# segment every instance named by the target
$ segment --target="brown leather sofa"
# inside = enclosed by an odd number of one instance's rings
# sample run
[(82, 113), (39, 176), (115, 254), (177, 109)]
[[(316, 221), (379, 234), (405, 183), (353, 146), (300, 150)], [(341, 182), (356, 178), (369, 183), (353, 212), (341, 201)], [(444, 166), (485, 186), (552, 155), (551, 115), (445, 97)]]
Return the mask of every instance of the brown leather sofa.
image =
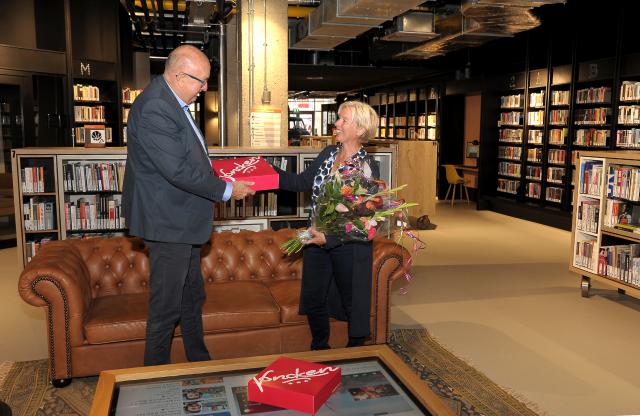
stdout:
[[(48, 325), (50, 377), (56, 387), (67, 385), (73, 377), (96, 375), (102, 370), (142, 366), (148, 295), (149, 264), (143, 241), (137, 238), (115, 237), (116, 238), (54, 241), (44, 246), (23, 271), (19, 280), (19, 293), (27, 303), (45, 308)], [(202, 250), (202, 269), (207, 296), (203, 311), (205, 340), (212, 356), (217, 359), (301, 351), (309, 349), (310, 336), (305, 317), (298, 314), (302, 256), (285, 257), (279, 246), (294, 235), (294, 231), (288, 230), (213, 234)], [(391, 282), (403, 276), (403, 260), (408, 252), (388, 239), (378, 238), (374, 242), (371, 322), (372, 336), (368, 343), (386, 343), (388, 334), (389, 294)], [(332, 347), (343, 347), (347, 343), (346, 322), (332, 321), (331, 343)], [(178, 326), (172, 349), (172, 362), (186, 362)]]

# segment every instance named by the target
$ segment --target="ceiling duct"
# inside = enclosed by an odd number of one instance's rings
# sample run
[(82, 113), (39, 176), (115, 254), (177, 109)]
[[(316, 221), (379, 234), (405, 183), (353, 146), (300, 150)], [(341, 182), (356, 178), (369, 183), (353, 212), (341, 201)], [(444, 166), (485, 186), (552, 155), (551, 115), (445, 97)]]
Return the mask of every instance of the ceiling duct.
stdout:
[(386, 41), (405, 42), (424, 42), (440, 35), (435, 32), (435, 17), (434, 13), (422, 12), (408, 12), (394, 19), (394, 24), (381, 39)]
[(309, 14), (303, 21), (299, 22), (295, 40), (290, 40), (290, 47), (294, 49), (333, 49), (338, 45), (363, 33), (421, 4), (425, 0), (324, 0), (319, 7)]
[(395, 55), (394, 58), (407, 59), (425, 59), (463, 48), (478, 46), (490, 40), (500, 37), (510, 37), (520, 32), (532, 29), (540, 25), (539, 19), (531, 12), (531, 8), (549, 4), (564, 4), (567, 0), (509, 0), (463, 0), (462, 6), (448, 6), (436, 14), (435, 25), (439, 37)]

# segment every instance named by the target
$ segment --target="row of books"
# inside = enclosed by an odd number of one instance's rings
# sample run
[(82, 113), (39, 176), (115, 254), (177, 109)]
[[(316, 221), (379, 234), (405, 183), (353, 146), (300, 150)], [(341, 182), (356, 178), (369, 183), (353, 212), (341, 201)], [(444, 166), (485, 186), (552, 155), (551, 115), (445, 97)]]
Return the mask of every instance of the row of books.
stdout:
[(576, 103), (581, 104), (591, 104), (596, 103), (605, 104), (611, 102), (611, 87), (593, 87), (591, 88), (581, 89), (576, 92)]
[(600, 210), (600, 201), (588, 198), (580, 200), (576, 209), (576, 229), (580, 231), (595, 233), (598, 233), (599, 216)]
[(562, 201), (563, 190), (562, 188), (554, 187), (547, 187), (546, 190), (546, 201), (561, 203)]
[(536, 111), (532, 111), (528, 112), (527, 117), (527, 124), (531, 126), (543, 126), (544, 124), (545, 111), (543, 110), (538, 110)]
[(559, 167), (548, 167), (547, 170), (547, 181), (549, 182), (558, 183), (562, 183), (564, 179), (565, 175), (565, 168)]
[(522, 152), (522, 147), (500, 146), (498, 148), (498, 157), (504, 159), (520, 160)]
[(629, 148), (636, 148), (640, 147), (640, 128), (632, 128), (634, 129), (622, 130), (617, 130), (616, 135), (616, 144), (618, 147)]
[(568, 91), (552, 91), (551, 96), (551, 105), (569, 105), (569, 99), (570, 101), (569, 95), (570, 91), (566, 90)]
[(236, 200), (232, 199), (228, 201), (214, 204), (214, 217), (218, 220), (253, 217), (254, 216), (278, 216), (278, 202), (277, 193), (273, 192), (262, 192), (245, 198), (241, 200)]
[(563, 128), (559, 129), (558, 128), (554, 129), (550, 129), (548, 135), (549, 133), (549, 143), (551, 144), (560, 145), (564, 145), (565, 143), (565, 139), (568, 135), (568, 128)]
[(63, 164), (63, 187), (65, 192), (102, 192), (106, 191), (121, 192), (123, 185), (125, 165), (125, 161), (95, 162), (78, 161)]
[(36, 167), (26, 167), (21, 169), (21, 189), (23, 193), (28, 193), (45, 192), (45, 168), (42, 166), (38, 166)]
[(533, 144), (542, 144), (544, 134), (543, 130), (529, 130), (528, 133), (528, 143)]
[(634, 105), (630, 106), (619, 106), (618, 123), (621, 124), (632, 125), (636, 125), (640, 124), (640, 105)]
[(100, 105), (101, 106), (74, 106), (74, 117), (77, 122), (105, 122), (105, 110), (104, 106)]
[(499, 140), (503, 142), (516, 143), (522, 143), (523, 135), (523, 130), (519, 129), (501, 129), (499, 132)]
[(52, 200), (42, 199), (39, 197), (31, 197), (29, 200), (23, 203), (23, 218), (24, 226), (26, 231), (32, 231), (51, 230), (56, 228), (56, 223), (55, 219), (56, 215), (55, 210), (55, 204)]
[(124, 88), (122, 91), (122, 102), (126, 104), (132, 104), (139, 95), (141, 94), (142, 90), (140, 89), (136, 89)]
[(552, 125), (567, 125), (569, 117), (569, 110), (565, 109), (557, 109), (549, 111), (549, 123)]
[(100, 92), (98, 87), (90, 85), (74, 84), (73, 89), (73, 95), (75, 101), (100, 101)]
[(542, 176), (542, 167), (538, 166), (527, 166), (526, 169), (526, 178), (528, 179), (541, 180)]
[(541, 148), (535, 148), (531, 149), (527, 149), (527, 160), (530, 162), (536, 162), (540, 163), (542, 161), (542, 157), (543, 153)]
[(515, 95), (503, 96), (502, 95), (500, 104), (501, 108), (522, 108), (524, 104), (523, 98), (523, 94), (517, 94)]
[(607, 179), (607, 198), (620, 198), (631, 201), (640, 201), (640, 168), (635, 167), (611, 165), (608, 172)]
[(594, 251), (596, 244), (596, 240), (575, 240), (574, 255), (573, 257), (575, 266), (593, 270), (594, 261), (593, 260)]
[(606, 146), (609, 138), (611, 134), (610, 130), (594, 129), (577, 129), (575, 136), (574, 144), (584, 146), (595, 146), (602, 147)]
[(497, 190), (501, 192), (512, 194), (516, 194), (519, 188), (520, 182), (515, 180), (511, 180), (500, 178), (498, 178), (498, 183)]
[(121, 198), (112, 196), (90, 196), (79, 198), (75, 201), (65, 202), (64, 207), (65, 230), (90, 230), (113, 229), (122, 229), (126, 227), (124, 215), (121, 204)]
[(640, 82), (628, 81), (623, 81), (620, 90), (620, 101), (633, 101), (640, 100)]
[(128, 118), (130, 110), (129, 108), (123, 108), (122, 111), (122, 115), (123, 123), (125, 123), (125, 125), (128, 121)]
[(522, 125), (523, 119), (522, 112), (500, 112), (500, 117), (498, 122), (498, 126), (506, 125), (511, 126), (518, 125)]
[(545, 95), (544, 91), (539, 91), (541, 92), (531, 93), (529, 96), (529, 106), (532, 107), (544, 107), (545, 103)]
[(498, 166), (498, 173), (501, 175), (517, 177), (520, 177), (521, 173), (521, 165), (519, 164), (508, 162), (500, 162)]
[(630, 244), (626, 245), (620, 245), (604, 246), (600, 247), (598, 258), (597, 271), (598, 275), (606, 276), (620, 281), (629, 284), (640, 286), (640, 244)]
[(541, 195), (541, 184), (539, 183), (527, 183), (526, 185), (525, 192), (525, 196), (529, 198), (540, 199)]
[(599, 107), (595, 108), (580, 109), (576, 110), (575, 115), (574, 123), (577, 125), (603, 125), (608, 124), (611, 113), (611, 109), (604, 107)]
[(629, 202), (612, 199), (606, 199), (606, 208), (603, 220), (603, 225), (609, 227), (617, 228), (625, 231), (636, 232), (636, 230), (640, 225), (640, 207)]
[(580, 165), (582, 179), (579, 185), (579, 192), (583, 194), (600, 196), (603, 171), (603, 165), (601, 161), (594, 161), (588, 160)]

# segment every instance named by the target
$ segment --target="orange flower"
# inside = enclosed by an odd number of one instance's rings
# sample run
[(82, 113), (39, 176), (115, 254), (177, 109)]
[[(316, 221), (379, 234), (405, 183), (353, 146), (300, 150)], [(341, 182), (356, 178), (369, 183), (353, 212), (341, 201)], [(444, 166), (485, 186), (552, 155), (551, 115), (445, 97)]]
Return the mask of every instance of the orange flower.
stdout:
[(352, 187), (345, 185), (344, 184), (341, 188), (341, 194), (346, 197), (347, 196), (352, 196), (353, 192), (353, 191)]

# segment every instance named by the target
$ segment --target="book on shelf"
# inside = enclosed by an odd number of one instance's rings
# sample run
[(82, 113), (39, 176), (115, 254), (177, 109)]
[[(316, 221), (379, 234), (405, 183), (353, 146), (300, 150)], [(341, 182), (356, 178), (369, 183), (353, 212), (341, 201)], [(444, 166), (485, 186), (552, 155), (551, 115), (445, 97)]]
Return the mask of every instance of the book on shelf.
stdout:
[(620, 92), (620, 101), (635, 101), (640, 100), (640, 82), (634, 81), (623, 81), (621, 85)]
[(576, 216), (576, 230), (593, 233), (597, 233), (598, 229), (600, 209), (600, 203), (598, 200), (588, 199), (579, 200)]
[(100, 101), (100, 92), (98, 87), (92, 85), (74, 84), (73, 87), (73, 95), (75, 101)]
[(640, 168), (626, 166), (610, 165), (607, 177), (607, 198), (620, 198), (631, 201), (640, 201)]
[(26, 231), (38, 231), (51, 230), (55, 229), (55, 203), (54, 201), (38, 197), (30, 197), (27, 202), (23, 202), (23, 223)]
[(73, 161), (62, 164), (63, 172), (63, 186), (65, 192), (103, 192), (108, 191), (121, 192), (123, 186), (125, 163), (124, 159), (121, 161), (101, 161), (95, 162)]
[(569, 91), (552, 91), (551, 98), (551, 105), (557, 106), (562, 105), (569, 105)]
[(617, 129), (616, 134), (616, 146), (623, 148), (636, 148), (640, 147), (640, 128), (634, 128), (630, 129)]
[(576, 92), (576, 103), (581, 104), (606, 104), (611, 103), (611, 87), (593, 87), (591, 88), (581, 89)]

